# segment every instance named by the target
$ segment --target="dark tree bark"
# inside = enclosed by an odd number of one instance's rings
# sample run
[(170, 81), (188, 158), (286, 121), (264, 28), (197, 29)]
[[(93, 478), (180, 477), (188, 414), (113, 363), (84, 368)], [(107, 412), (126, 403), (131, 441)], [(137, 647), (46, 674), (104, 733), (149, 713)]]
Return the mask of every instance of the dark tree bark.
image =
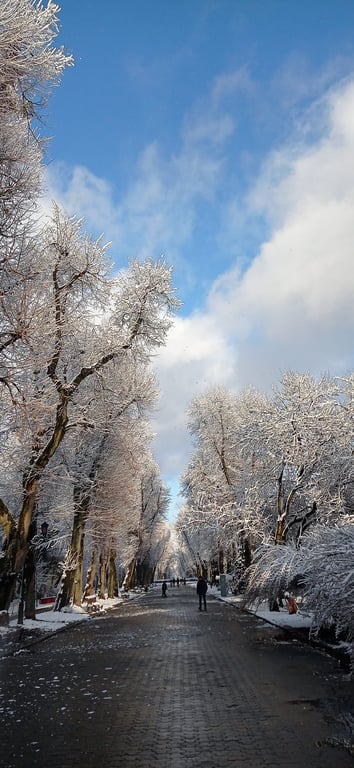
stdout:
[(113, 598), (117, 597), (119, 593), (118, 582), (116, 567), (115, 562), (116, 553), (112, 548), (109, 553), (108, 570), (107, 588), (108, 594), (108, 598)]
[(133, 589), (136, 585), (136, 561), (135, 556), (131, 561), (128, 567), (128, 570), (126, 576), (124, 580), (124, 587), (126, 590)]
[(97, 571), (98, 561), (98, 548), (95, 544), (92, 549), (91, 561), (90, 566), (88, 570), (87, 576), (86, 583), (83, 596), (83, 602), (87, 596), (92, 596), (95, 592), (95, 583)]
[(105, 550), (101, 550), (99, 566), (99, 590), (98, 595), (100, 599), (105, 599), (106, 587), (107, 576), (108, 564), (108, 554)]

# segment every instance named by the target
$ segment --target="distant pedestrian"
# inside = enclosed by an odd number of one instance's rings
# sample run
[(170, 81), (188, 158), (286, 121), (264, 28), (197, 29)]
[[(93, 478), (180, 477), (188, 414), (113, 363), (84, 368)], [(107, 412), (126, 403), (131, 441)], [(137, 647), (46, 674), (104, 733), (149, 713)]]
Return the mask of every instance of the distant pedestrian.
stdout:
[(180, 581), (178, 576), (176, 582), (177, 584), (178, 589), (180, 585)]
[(199, 599), (199, 611), (203, 610), (202, 609), (202, 604), (204, 604), (204, 610), (207, 611), (206, 600), (206, 595), (208, 588), (208, 586), (206, 580), (201, 576), (199, 576), (197, 584), (197, 592)]
[(165, 580), (164, 580), (162, 584), (162, 597), (166, 598), (167, 596), (167, 584)]

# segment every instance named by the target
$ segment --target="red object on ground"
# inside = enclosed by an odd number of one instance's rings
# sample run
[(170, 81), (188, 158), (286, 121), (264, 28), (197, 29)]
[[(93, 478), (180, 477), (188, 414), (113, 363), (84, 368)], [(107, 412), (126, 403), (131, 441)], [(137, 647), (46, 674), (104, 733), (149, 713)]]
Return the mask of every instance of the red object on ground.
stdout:
[(285, 597), (287, 603), (288, 609), (289, 614), (293, 614), (297, 613), (298, 607), (296, 602), (294, 598), (290, 596), (286, 596), (288, 597)]

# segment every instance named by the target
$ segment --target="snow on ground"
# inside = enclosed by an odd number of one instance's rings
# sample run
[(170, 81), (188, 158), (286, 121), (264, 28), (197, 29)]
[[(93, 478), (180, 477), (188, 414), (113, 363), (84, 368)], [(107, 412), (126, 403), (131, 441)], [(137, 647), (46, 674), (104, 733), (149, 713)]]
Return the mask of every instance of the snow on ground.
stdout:
[[(279, 611), (270, 611), (266, 603), (262, 603), (253, 609), (249, 607), (246, 609), (260, 618), (274, 625), (283, 627), (306, 628), (310, 628), (312, 623), (312, 616), (308, 613), (302, 611), (299, 604), (297, 613), (293, 614), (289, 614), (287, 607), (280, 608)], [(210, 590), (210, 594), (215, 594), (221, 600), (234, 605), (238, 605), (242, 604), (242, 596), (238, 595), (234, 596), (229, 594), (227, 597), (221, 597), (219, 591), (214, 588)]]
[[(84, 621), (90, 618), (90, 614), (81, 606), (69, 606), (60, 611), (48, 610), (48, 608), (38, 607), (35, 622), (24, 618), (23, 625), (25, 629), (40, 629), (47, 632), (52, 632), (74, 621)], [(261, 619), (277, 626), (284, 626), (299, 628), (311, 627), (311, 615), (302, 612), (300, 607), (299, 612), (291, 615), (286, 607), (282, 608), (277, 612), (268, 610), (267, 603), (263, 603), (252, 611)], [(144, 594), (139, 592), (131, 592), (111, 600), (96, 600), (95, 605), (96, 609), (94, 615), (104, 612), (131, 599)], [(227, 597), (221, 597), (220, 590), (215, 587), (209, 587), (208, 595), (235, 606), (240, 606), (242, 602), (242, 595), (233, 595), (229, 593)], [(9, 631), (18, 628), (17, 619), (18, 603), (14, 602), (11, 607), (8, 626), (0, 626), (0, 636)], [(195, 589), (196, 582), (187, 583), (188, 587)], [(177, 589), (176, 586), (169, 589)]]
[[(59, 612), (38, 607), (35, 621), (31, 621), (24, 618), (22, 627), (29, 632), (28, 638), (35, 632), (37, 636), (41, 633), (53, 633), (74, 622), (85, 621), (92, 615), (97, 616), (102, 615), (108, 610), (125, 602), (144, 596), (144, 592), (139, 590), (121, 594), (117, 599), (96, 600), (95, 605), (95, 612), (91, 615), (82, 607), (71, 606)], [(267, 603), (263, 603), (253, 609), (248, 606), (247, 611), (255, 614), (259, 619), (270, 626), (297, 629), (311, 629), (312, 617), (301, 609), (301, 601), (299, 601), (298, 612), (290, 615), (286, 605), (278, 611), (270, 611)], [(9, 624), (5, 626), (0, 625), (0, 635), (1, 641), (0, 646), (4, 645), (4, 650), (6, 654), (6, 645), (9, 649), (13, 641), (17, 642), (18, 633), (21, 628), (17, 622), (18, 604), (14, 603), (11, 607), (9, 618)], [(209, 596), (236, 607), (242, 607), (243, 595), (233, 595), (230, 591), (226, 597), (222, 597), (218, 588), (209, 586), (208, 592)], [(332, 646), (337, 649), (354, 659), (354, 644), (338, 642)], [(197, 582), (187, 583), (187, 586), (195, 590)], [(160, 589), (160, 585), (154, 585), (154, 589)], [(125, 642), (127, 638), (121, 638), (121, 642)]]
[[(96, 610), (94, 614), (89, 614), (83, 607), (71, 606), (59, 611), (38, 609), (35, 622), (24, 618), (23, 627), (27, 630), (40, 630), (44, 632), (53, 632), (70, 623), (87, 620), (92, 615), (96, 616), (127, 601), (145, 595), (141, 591), (137, 592), (123, 593), (125, 595), (114, 599), (97, 599), (95, 604)], [(311, 628), (312, 618), (310, 614), (302, 611), (300, 602), (298, 613), (294, 614), (289, 614), (287, 607), (280, 608), (279, 612), (270, 611), (266, 603), (263, 603), (253, 609), (248, 607), (247, 609), (264, 621), (274, 626), (300, 629), (301, 628)], [(216, 598), (221, 601), (232, 605), (241, 607), (243, 600), (242, 595), (234, 595), (229, 592), (226, 597), (222, 597), (218, 588), (210, 586), (207, 594)], [(8, 626), (0, 626), (0, 637), (19, 628), (17, 621), (18, 604), (14, 603), (11, 608)], [(187, 583), (187, 586), (195, 590), (197, 582)]]
[[(53, 632), (65, 626), (70, 623), (86, 620), (90, 618), (90, 614), (86, 611), (84, 607), (74, 606), (69, 606), (59, 611), (50, 610), (37, 607), (36, 620), (23, 619), (23, 628), (27, 630), (39, 629), (45, 632)], [(121, 604), (130, 598), (138, 596), (132, 593), (125, 593), (124, 598), (120, 597), (113, 599), (97, 599), (95, 605), (97, 609), (93, 615), (103, 614), (109, 609)], [(7, 626), (0, 626), (0, 636), (3, 636), (12, 631), (19, 628), (17, 617), (18, 611), (18, 604), (15, 600), (11, 607), (9, 615), (9, 622)]]
[[(270, 611), (266, 602), (256, 607), (247, 607), (248, 611), (255, 614), (259, 618), (273, 626), (296, 629), (310, 629), (313, 621), (312, 615), (302, 610), (301, 605), (301, 597), (298, 602), (298, 611), (294, 614), (289, 614), (287, 607), (285, 606), (276, 611)], [(213, 587), (207, 592), (215, 595), (221, 601), (234, 605), (242, 605), (242, 596), (238, 595), (235, 596), (231, 594), (225, 597), (221, 597), (219, 590)], [(326, 643), (327, 648), (331, 647), (343, 651), (354, 659), (354, 644), (346, 641), (339, 641), (331, 643)]]

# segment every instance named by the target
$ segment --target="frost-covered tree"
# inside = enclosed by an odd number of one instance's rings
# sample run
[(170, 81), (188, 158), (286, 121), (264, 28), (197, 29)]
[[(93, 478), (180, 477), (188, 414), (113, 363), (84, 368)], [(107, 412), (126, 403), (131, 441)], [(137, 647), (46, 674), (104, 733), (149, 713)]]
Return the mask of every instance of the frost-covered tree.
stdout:
[(264, 601), (268, 601), (271, 608), (278, 610), (278, 598), (287, 590), (291, 590), (292, 585), (301, 575), (299, 568), (299, 551), (293, 542), (280, 546), (273, 542), (265, 543), (256, 550), (251, 564), (246, 573), (246, 579), (245, 604), (256, 605)]
[(300, 590), (302, 597), (302, 606), (312, 617), (311, 634), (317, 637), (323, 629), (330, 630), (336, 637), (351, 641), (354, 637), (354, 576), (353, 561), (354, 539), (354, 520), (352, 515), (343, 515), (336, 524), (315, 524), (305, 533), (300, 547), (291, 542), (281, 546), (272, 543), (259, 548), (247, 573), (247, 584), (245, 603), (255, 605), (268, 600), (272, 605), (284, 591)]
[[(29, 0), (4, 0), (0, 9), (0, 134), (2, 149), (0, 161), (0, 391), (2, 414), (2, 439), (0, 449), (5, 471), (0, 500), (0, 524), (3, 548), (0, 564), (0, 609), (8, 607), (18, 574), (32, 551), (35, 534), (34, 520), (41, 505), (41, 494), (48, 488), (57, 452), (67, 434), (80, 436), (96, 428), (90, 412), (90, 402), (102, 385), (105, 370), (112, 369), (110, 387), (116, 392), (119, 385), (115, 374), (130, 360), (132, 364), (146, 366), (153, 351), (163, 344), (174, 312), (178, 305), (171, 286), (171, 272), (163, 262), (134, 262), (114, 280), (110, 279), (110, 264), (101, 240), (93, 241), (83, 231), (80, 221), (66, 216), (55, 206), (51, 219), (40, 226), (34, 217), (41, 181), (43, 146), (36, 133), (36, 124), (52, 86), (58, 82), (65, 67), (73, 61), (52, 43), (58, 31), (58, 6), (49, 0), (47, 5)], [(90, 479), (88, 466), (76, 473), (73, 485), (76, 506), (86, 504), (85, 476)]]
[(299, 539), (306, 529), (317, 520), (333, 513), (337, 514), (342, 511), (342, 505), (338, 496), (338, 471), (341, 475), (352, 437), (344, 427), (340, 390), (336, 381), (328, 377), (317, 379), (308, 375), (287, 373), (274, 395), (274, 435), (269, 435), (268, 448), (274, 458), (274, 467), (278, 467), (277, 476), (277, 523), (275, 537), (276, 543), (282, 543), (291, 536)]
[(195, 563), (191, 559), (189, 550), (184, 544), (176, 529), (176, 524), (170, 526), (167, 521), (165, 524), (165, 537), (160, 539), (160, 555), (157, 563), (156, 572), (156, 578), (172, 579), (173, 577), (181, 579), (188, 576), (195, 575)]
[[(274, 600), (301, 572), (299, 556), (303, 537), (320, 523), (331, 528), (353, 510), (353, 380), (352, 374), (341, 380), (325, 376), (318, 379), (304, 374), (287, 372), (271, 398), (250, 390), (224, 399), (231, 405), (232, 427), (228, 435), (224, 429), (214, 430), (222, 406), (209, 393), (193, 402), (193, 435), (197, 436), (195, 453), (182, 480), (182, 486), (187, 502), (178, 520), (178, 531), (189, 540), (184, 542), (194, 561), (201, 549), (211, 561), (223, 541), (236, 543), (231, 559), (237, 570), (253, 562), (247, 573), (247, 598), (250, 602), (260, 599)], [(223, 464), (227, 464), (228, 475), (224, 472), (225, 483), (221, 482)], [(241, 545), (248, 544), (248, 551), (240, 558)]]
[[(223, 548), (222, 541), (225, 527), (233, 512), (235, 501), (235, 488), (238, 472), (235, 444), (236, 438), (234, 397), (221, 388), (216, 388), (201, 396), (194, 398), (189, 409), (189, 429), (194, 440), (195, 450), (187, 469), (182, 479), (182, 491), (188, 502), (188, 512), (184, 509), (184, 515), (189, 519), (186, 527), (190, 527), (193, 517), (196, 528), (202, 520), (203, 527), (214, 532), (214, 542), (218, 540), (219, 550)], [(181, 530), (181, 518), (178, 525)]]
[(94, 496), (90, 509), (89, 521), (91, 557), (84, 592), (86, 596), (94, 593), (98, 581), (99, 595), (104, 597), (106, 592), (110, 592), (110, 583), (115, 580), (116, 567), (122, 575), (125, 571), (135, 552), (129, 531), (137, 525), (140, 513), (140, 482), (144, 467), (150, 460), (150, 453), (149, 449), (151, 437), (147, 422), (139, 414), (138, 409), (128, 409), (117, 422), (115, 430), (110, 433), (104, 460), (100, 467)]
[(198, 510), (194, 510), (187, 504), (180, 509), (175, 525), (175, 529), (179, 545), (180, 558), (184, 565), (184, 572), (196, 575), (201, 572), (207, 577), (210, 578), (213, 572), (224, 572), (224, 541), (222, 528), (218, 533), (212, 519), (208, 525), (205, 518), (198, 518)]
[[(275, 393), (273, 418), (270, 424), (265, 444), (272, 463), (277, 514), (275, 544), (269, 543), (260, 547), (248, 573), (247, 596), (248, 601), (269, 598), (272, 605), (278, 594), (294, 582), (303, 571), (301, 562), (303, 536), (307, 542), (312, 530), (318, 542), (316, 531), (327, 531), (327, 542), (336, 530), (334, 523), (339, 524), (353, 508), (353, 462), (352, 458), (353, 432), (353, 378), (349, 375), (344, 381), (323, 377), (317, 380), (307, 375), (288, 373)], [(325, 548), (322, 548), (323, 570), (327, 568)], [(319, 554), (316, 567), (319, 568)]]
[(41, 272), (41, 255), (35, 248), (35, 222), (34, 217), (42, 176), (42, 163), (44, 144), (36, 130), (36, 120), (42, 118), (44, 107), (52, 86), (58, 84), (63, 70), (73, 63), (71, 57), (66, 55), (62, 48), (55, 48), (53, 42), (58, 32), (58, 6), (50, 0), (45, 8), (42, 3), (29, 0), (3, 0), (0, 6), (0, 177), (0, 352), (5, 353), (0, 362), (0, 382), (14, 391), (11, 374), (12, 361), (10, 349), (18, 343), (26, 344), (28, 326), (31, 322), (34, 309), (28, 294), (33, 282), (37, 281)]
[(104, 367), (118, 366), (132, 356), (137, 363), (147, 364), (153, 351), (164, 343), (173, 313), (179, 305), (171, 285), (171, 270), (162, 262), (134, 262), (114, 281), (108, 278), (109, 265), (101, 241), (92, 241), (82, 231), (81, 222), (65, 216), (56, 208), (52, 218), (38, 238), (38, 246), (46, 256), (40, 280), (33, 286), (30, 299), (37, 307), (29, 333), (30, 341), (22, 356), (20, 368), (13, 360), (12, 377), (14, 388), (19, 394), (14, 402), (10, 393), (7, 405), (9, 414), (16, 409), (16, 417), (23, 433), (22, 440), (26, 456), (22, 484), (22, 499), (18, 518), (2, 500), (0, 506), (0, 522), (6, 534), (6, 550), (0, 562), (0, 608), (8, 605), (17, 573), (21, 570), (28, 550), (28, 536), (37, 500), (40, 480), (69, 428), (80, 421), (80, 428), (84, 426), (86, 398), (80, 415), (80, 399), (90, 378), (98, 382)]
[(145, 467), (140, 479), (138, 500), (139, 512), (133, 527), (129, 529), (128, 534), (133, 552), (133, 556), (130, 561), (124, 583), (125, 589), (130, 589), (136, 586), (148, 586), (153, 580), (155, 570), (161, 553), (160, 546), (160, 536), (165, 537), (166, 531), (165, 523), (169, 500), (169, 491), (167, 487), (161, 480), (157, 466), (152, 457)]
[(315, 636), (324, 628), (329, 628), (333, 630), (337, 637), (353, 641), (354, 637), (354, 567), (353, 563), (354, 541), (354, 515), (344, 516), (334, 525), (327, 525), (319, 524), (313, 527), (304, 538), (298, 557), (298, 569), (303, 574), (304, 590), (304, 607), (311, 612), (313, 619), (311, 631)]
[[(58, 602), (58, 609), (72, 602), (79, 606), (82, 600), (84, 555), (84, 545), (87, 523), (99, 517), (101, 534), (105, 528), (110, 532), (105, 538), (104, 546), (100, 535), (100, 557), (102, 562), (104, 548), (108, 559), (115, 548), (115, 539), (113, 533), (115, 521), (111, 513), (118, 500), (116, 479), (118, 475), (126, 492), (130, 485), (130, 476), (138, 473), (137, 465), (133, 468), (130, 461), (128, 472), (124, 454), (122, 459), (118, 459), (118, 455), (134, 452), (136, 465), (144, 459), (139, 456), (138, 443), (134, 440), (135, 422), (141, 421), (142, 414), (153, 405), (156, 395), (156, 389), (153, 377), (145, 371), (145, 366), (135, 366), (131, 360), (119, 368), (106, 368), (100, 379), (100, 389), (96, 391), (86, 412), (86, 416), (91, 423), (91, 428), (75, 434), (75, 439), (71, 443), (70, 475), (73, 483), (73, 522), (70, 543), (65, 561), (71, 565), (70, 570), (65, 564), (63, 581)], [(103, 504), (103, 498), (108, 509), (109, 523)], [(98, 542), (93, 549), (97, 555)], [(95, 577), (91, 569), (91, 577)]]
[(264, 491), (264, 472), (268, 457), (264, 447), (264, 438), (261, 425), (268, 423), (270, 406), (266, 397), (251, 389), (236, 396), (218, 387), (194, 400), (189, 410), (190, 428), (195, 444), (195, 451), (182, 480), (182, 491), (187, 501), (188, 510), (183, 510), (187, 528), (202, 526), (209, 531), (210, 553), (217, 551), (211, 558), (217, 562), (216, 568), (223, 570), (228, 562), (244, 566), (249, 564), (252, 549), (262, 538), (266, 527), (265, 512), (267, 506)]
[[(36, 309), (31, 299), (32, 289), (41, 274), (43, 256), (36, 247), (36, 204), (41, 184), (44, 143), (36, 129), (51, 88), (58, 83), (65, 67), (72, 64), (72, 58), (54, 46), (53, 42), (58, 32), (58, 6), (50, 1), (45, 8), (42, 3), (29, 0), (3, 0), (0, 9), (0, 141), (1, 146), (0, 169), (0, 402), (2, 413), (2, 446), (11, 449), (4, 462), (7, 478), (10, 466), (14, 475), (15, 489), (9, 501), (13, 502), (20, 492), (19, 474), (23, 472), (23, 457), (19, 449), (22, 435), (16, 418), (24, 403), (15, 372), (21, 369), (25, 351), (30, 346), (29, 331)], [(13, 536), (13, 521), (2, 498), (0, 502), (1, 523), (7, 540)]]

